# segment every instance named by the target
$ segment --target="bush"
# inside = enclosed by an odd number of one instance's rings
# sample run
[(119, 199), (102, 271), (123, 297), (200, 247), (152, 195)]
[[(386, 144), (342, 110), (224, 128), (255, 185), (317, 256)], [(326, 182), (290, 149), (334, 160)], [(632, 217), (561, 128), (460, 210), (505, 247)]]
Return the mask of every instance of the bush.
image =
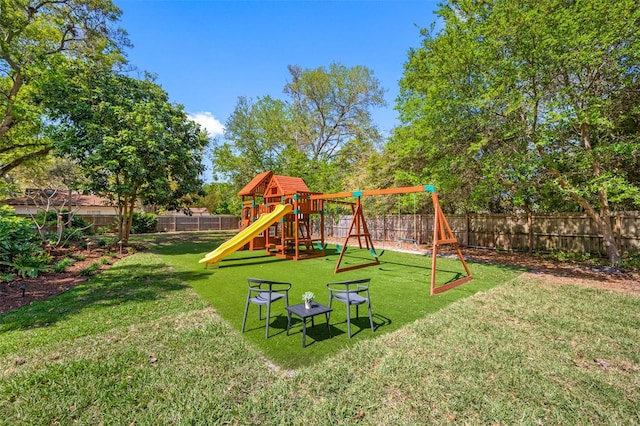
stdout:
[(100, 263), (96, 262), (93, 262), (81, 271), (81, 275), (88, 276), (94, 275), (100, 268)]
[(18, 274), (24, 278), (28, 277), (35, 278), (41, 273), (49, 270), (49, 265), (52, 259), (51, 256), (43, 251), (38, 252), (22, 253), (15, 257), (13, 261), (12, 266)]
[[(91, 225), (83, 218), (74, 214), (68, 210), (64, 209), (60, 213), (62, 217), (62, 222), (66, 224), (69, 222), (69, 218), (71, 215), (71, 221), (70, 228), (74, 228), (89, 229)], [(40, 211), (36, 216), (36, 221), (41, 224), (45, 219), (45, 224), (50, 226), (57, 227), (57, 212), (53, 210), (50, 210), (45, 213), (44, 211)], [(44, 218), (46, 213), (46, 219)]]
[[(91, 235), (94, 233), (92, 225), (81, 217), (75, 215), (67, 210), (62, 210), (60, 213), (64, 229), (59, 243), (55, 241), (49, 241), (50, 244), (54, 245), (62, 244), (64, 247), (70, 240), (78, 241), (85, 237), (85, 235)], [(46, 211), (39, 211), (34, 220), (41, 226), (44, 225), (44, 230), (50, 239), (57, 240), (58, 226), (58, 213), (53, 210)], [(71, 220), (70, 224), (67, 223)]]
[(73, 265), (74, 261), (72, 258), (67, 257), (62, 259), (55, 264), (53, 268), (55, 272), (65, 272), (68, 267), (72, 265)]
[(157, 215), (150, 213), (146, 213), (134, 212), (131, 232), (136, 234), (141, 233), (149, 233), (156, 232), (156, 229), (158, 221)]
[(37, 252), (42, 250), (38, 244), (39, 240), (31, 220), (15, 216), (13, 209), (8, 206), (0, 206), (0, 264), (7, 265), (11, 265), (16, 257), (22, 254)]
[(10, 282), (14, 280), (15, 279), (15, 275), (11, 273), (0, 273), (0, 283), (5, 282)]

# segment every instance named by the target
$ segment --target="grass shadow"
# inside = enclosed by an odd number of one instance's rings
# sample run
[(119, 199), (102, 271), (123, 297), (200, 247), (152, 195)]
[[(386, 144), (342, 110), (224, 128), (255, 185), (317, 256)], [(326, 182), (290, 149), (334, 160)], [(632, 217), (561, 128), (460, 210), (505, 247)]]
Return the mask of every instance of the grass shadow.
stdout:
[(101, 311), (107, 311), (117, 306), (154, 301), (165, 298), (167, 294), (185, 289), (187, 285), (177, 280), (171, 271), (164, 267), (150, 268), (148, 263), (129, 260), (125, 263), (120, 261), (106, 271), (75, 287), (55, 297), (32, 303), (17, 310), (6, 313), (0, 316), (0, 331), (4, 332), (21, 329), (49, 327), (85, 312), (89, 311), (96, 317), (102, 317)]

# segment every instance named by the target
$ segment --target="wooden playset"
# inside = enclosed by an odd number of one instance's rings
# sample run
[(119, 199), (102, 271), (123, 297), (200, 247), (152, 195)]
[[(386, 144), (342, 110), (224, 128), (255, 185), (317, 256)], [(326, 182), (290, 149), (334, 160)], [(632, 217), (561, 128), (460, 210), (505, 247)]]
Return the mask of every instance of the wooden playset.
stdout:
[[(301, 178), (277, 175), (269, 171), (256, 175), (238, 194), (243, 200), (242, 215), (239, 234), (203, 258), (200, 263), (214, 263), (237, 249), (264, 250), (268, 254), (288, 259), (299, 260), (325, 256), (325, 203), (347, 204), (351, 207), (353, 217), (343, 244), (337, 246), (339, 255), (334, 271), (336, 273), (380, 264), (380, 256), (376, 251), (368, 229), (361, 199), (365, 196), (371, 196), (425, 192), (431, 193), (435, 214), (432, 259), (431, 294), (436, 294), (465, 283), (473, 279), (453, 233), (440, 206), (435, 189), (430, 185), (326, 194), (311, 192), (305, 183)], [(436, 261), (439, 248), (445, 245), (453, 245), (467, 276), (436, 287)], [(346, 267), (340, 265), (352, 239), (356, 239), (359, 249), (366, 248), (371, 253), (372, 261)], [(312, 229), (312, 223), (316, 223), (317, 228), (314, 233)], [(344, 198), (355, 199), (353, 203)]]

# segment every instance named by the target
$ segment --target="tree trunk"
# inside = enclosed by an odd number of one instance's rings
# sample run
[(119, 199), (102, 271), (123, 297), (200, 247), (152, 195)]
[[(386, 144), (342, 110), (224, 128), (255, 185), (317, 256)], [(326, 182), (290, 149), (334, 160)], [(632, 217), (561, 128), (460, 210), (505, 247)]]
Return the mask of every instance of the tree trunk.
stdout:
[[(555, 168), (549, 168), (550, 173), (556, 178), (560, 186), (567, 191), (570, 195), (585, 211), (590, 218), (595, 221), (599, 231), (603, 238), (603, 240), (608, 257), (612, 266), (618, 265), (622, 259), (616, 241), (613, 228), (611, 224), (606, 195), (606, 191), (600, 191), (600, 196), (602, 204), (602, 208), (600, 212), (596, 211), (589, 201), (578, 194), (569, 184), (566, 178)], [(545, 158), (546, 154), (538, 144), (536, 144), (540, 157)]]
[(128, 199), (128, 205), (125, 205), (126, 219), (126, 223), (125, 221), (123, 236), (122, 240), (127, 244), (131, 232), (134, 212), (137, 195), (137, 190), (134, 189), (133, 193)]
[[(611, 225), (608, 197), (605, 188), (601, 187), (598, 192), (600, 199), (600, 212), (595, 211), (588, 202), (580, 197), (577, 198), (587, 213), (598, 225), (599, 231), (603, 237), (603, 241), (610, 261), (613, 266), (619, 264), (621, 259), (615, 238), (614, 231)], [(592, 153), (592, 148), (590, 134), (590, 127), (588, 123), (584, 122), (580, 125), (581, 136), (585, 151)], [(594, 175), (599, 178), (602, 175), (600, 165), (597, 158), (593, 157), (591, 164)]]
[(589, 204), (588, 208), (584, 206), (587, 213), (596, 223), (599, 231), (603, 238), (603, 242), (609, 259), (612, 266), (615, 266), (619, 264), (621, 260), (621, 256), (615, 237), (613, 228), (611, 225), (610, 215), (606, 212), (596, 212)]

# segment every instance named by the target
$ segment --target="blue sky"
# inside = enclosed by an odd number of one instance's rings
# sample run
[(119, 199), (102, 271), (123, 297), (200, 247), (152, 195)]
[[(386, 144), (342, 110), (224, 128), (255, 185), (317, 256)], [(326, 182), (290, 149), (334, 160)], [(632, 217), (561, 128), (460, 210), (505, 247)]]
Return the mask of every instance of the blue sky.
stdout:
[(397, 124), (397, 115), (393, 109), (408, 50), (420, 45), (419, 29), (429, 26), (435, 19), (434, 11), (438, 1), (402, 0), (391, 1), (377, 0), (361, 1), (351, 0), (316, 1), (304, 0), (254, 1), (242, 0), (113, 0), (123, 12), (120, 26), (127, 30), (134, 47), (128, 51), (129, 62), (140, 70), (157, 74), (157, 81), (169, 94), (172, 101), (184, 105), (187, 112), (204, 126), (212, 136), (220, 135), (225, 122), (233, 111), (240, 96), (254, 99), (268, 95), (275, 98), (284, 98), (282, 91), (289, 77), (287, 66), (292, 63), (308, 70), (337, 62), (349, 67), (359, 65), (371, 68), (386, 90), (387, 107), (372, 112), (375, 122), (385, 135)]

